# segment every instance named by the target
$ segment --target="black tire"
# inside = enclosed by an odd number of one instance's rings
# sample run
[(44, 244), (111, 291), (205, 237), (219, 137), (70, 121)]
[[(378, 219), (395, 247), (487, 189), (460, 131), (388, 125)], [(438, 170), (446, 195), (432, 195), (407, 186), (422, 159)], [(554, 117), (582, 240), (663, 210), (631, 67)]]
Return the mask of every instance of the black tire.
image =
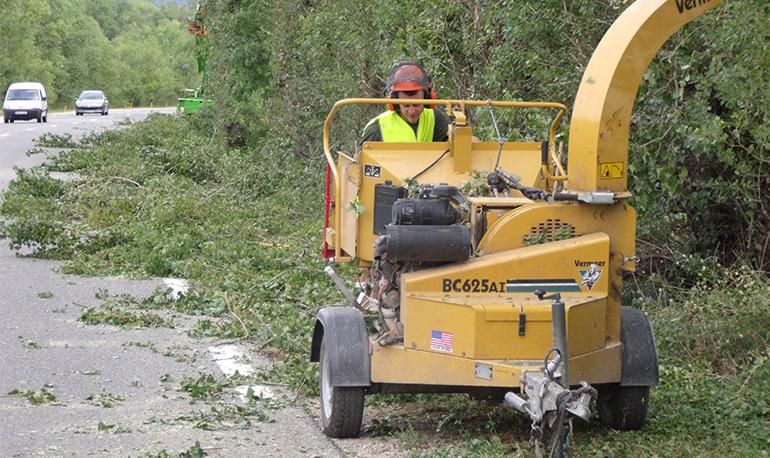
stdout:
[(364, 401), (364, 387), (331, 387), (330, 381), (329, 352), (334, 350), (326, 348), (326, 339), (323, 339), (320, 351), (320, 369), (319, 386), (321, 406), (321, 422), (324, 433), (329, 437), (338, 438), (345, 438), (358, 437), (360, 433), (363, 415)]
[(4, 117), (4, 123), (7, 123), (5, 124), (9, 123), (9, 119), (6, 117)]
[(14, 123), (14, 119), (12, 118), (10, 118), (9, 121), (10, 123)]
[(602, 423), (614, 429), (623, 431), (638, 430), (644, 426), (648, 409), (649, 393), (650, 386), (621, 386), (616, 383), (600, 386), (598, 390), (597, 409), (599, 418)]
[(42, 119), (43, 123), (47, 123), (47, 112), (46, 115), (44, 115)]

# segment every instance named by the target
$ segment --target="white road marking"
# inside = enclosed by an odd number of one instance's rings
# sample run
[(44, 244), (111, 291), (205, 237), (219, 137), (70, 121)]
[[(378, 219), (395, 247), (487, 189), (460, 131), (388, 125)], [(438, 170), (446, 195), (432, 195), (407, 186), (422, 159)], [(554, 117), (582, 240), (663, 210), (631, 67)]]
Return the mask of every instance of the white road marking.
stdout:
[(31, 128), (26, 128), (25, 131), (33, 131), (36, 129), (33, 127)]
[(10, 133), (3, 133), (5, 134), (0, 134), (0, 137), (6, 137), (10, 135)]

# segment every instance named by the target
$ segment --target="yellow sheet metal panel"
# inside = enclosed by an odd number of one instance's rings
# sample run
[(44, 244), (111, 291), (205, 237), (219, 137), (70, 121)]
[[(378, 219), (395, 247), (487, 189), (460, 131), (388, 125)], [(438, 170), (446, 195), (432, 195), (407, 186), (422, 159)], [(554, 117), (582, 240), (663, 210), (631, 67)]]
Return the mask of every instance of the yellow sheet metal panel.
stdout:
[(470, 197), (468, 201), (470, 208), (470, 213), (473, 224), (471, 228), (471, 235), (474, 247), (479, 242), (489, 227), (492, 227), (495, 222), (513, 209), (526, 204), (532, 203), (532, 201), (524, 197)]
[(606, 311), (606, 299), (602, 299), (569, 306), (566, 309), (566, 317), (567, 335), (570, 358), (574, 355), (579, 355), (603, 348), (606, 342), (605, 326), (606, 322), (605, 309)]
[(471, 170), (472, 134), (472, 129), (469, 127), (463, 127), (453, 126), (452, 131), (452, 140), (450, 143), (450, 154), (454, 160), (454, 169), (456, 173), (469, 173)]
[[(374, 185), (390, 180), (396, 186), (404, 184), (404, 180), (415, 176), (441, 157), (442, 159), (418, 178), (418, 183), (445, 183), (458, 186), (471, 179), (470, 172), (475, 170), (484, 171), (492, 171), (496, 162), (499, 148), (498, 143), (485, 143), (471, 144), (470, 171), (459, 173), (455, 171), (455, 159), (448, 154), (449, 143), (400, 143), (368, 142), (362, 146), (361, 154), (358, 159), (362, 173), (359, 191), (359, 202), (364, 210), (358, 217), (357, 252), (359, 260), (371, 262), (373, 244), (377, 237), (373, 231), (374, 209)], [(546, 182), (539, 176), (540, 164), (540, 143), (532, 142), (512, 142), (504, 145), (500, 165), (507, 171), (521, 177), (523, 184), (542, 188)], [(346, 211), (345, 207), (349, 202), (341, 202), (341, 211)], [(517, 191), (513, 194), (521, 196)]]
[[(543, 370), (542, 358), (530, 360), (491, 360), (481, 361), (442, 354), (409, 349), (399, 345), (393, 345), (382, 347), (373, 342), (371, 360), (371, 381), (376, 383), (462, 386), (520, 387), (519, 377), (525, 372)], [(615, 342), (599, 350), (575, 357), (570, 359), (570, 384), (576, 384), (584, 380), (592, 384), (618, 382), (621, 375), (621, 343)], [(490, 369), (491, 378), (483, 378), (477, 375), (477, 365), (484, 365)]]
[(627, 187), (628, 138), (631, 115), (639, 84), (649, 64), (659, 49), (672, 34), (688, 22), (720, 4), (722, 0), (637, 0), (614, 22), (595, 50), (585, 71), (577, 94), (570, 124), (568, 161), (569, 165), (569, 177), (568, 188), (575, 191), (625, 191)]
[(490, 322), (482, 320), (476, 320), (475, 338), (476, 350), (474, 357), (478, 359), (542, 359), (547, 351), (553, 347), (552, 330), (551, 320), (541, 321), (529, 320), (527, 315), (526, 324), (526, 331), (524, 337), (518, 334), (519, 319), (508, 322)]
[(544, 233), (547, 239), (558, 238), (560, 231), (563, 237), (567, 235), (567, 230), (573, 228), (575, 236), (600, 231), (607, 233), (610, 237), (611, 250), (619, 252), (628, 257), (635, 255), (636, 212), (629, 204), (619, 203), (611, 206), (576, 203), (547, 203), (539, 202), (519, 207), (506, 214), (490, 227), (478, 246), (478, 252), (485, 254), (493, 253), (513, 248), (527, 246), (532, 234)]
[[(519, 378), (524, 371), (541, 369), (543, 364), (539, 361), (520, 362), (516, 365), (504, 363), (500, 361), (480, 361), (437, 353), (414, 350), (396, 345), (382, 347), (374, 343), (371, 364), (371, 380), (376, 383), (411, 384), (463, 386), (519, 387)], [(490, 367), (491, 378), (478, 377), (476, 371), (478, 363)]]
[[(565, 240), (488, 254), (460, 263), (408, 273), (402, 276), (402, 294), (430, 294), (437, 295), (479, 297), (485, 298), (500, 293), (500, 288), (505, 288), (504, 295), (512, 297), (533, 297), (532, 292), (539, 283), (527, 281), (533, 279), (564, 279), (562, 283), (544, 289), (554, 292), (562, 292), (565, 297), (583, 294), (598, 294), (607, 290), (606, 276), (602, 274), (592, 288), (581, 284), (580, 270), (595, 262), (606, 266), (610, 240), (606, 234), (597, 232)], [(519, 281), (525, 282), (518, 286)]]
[(592, 384), (607, 383), (612, 383), (620, 381), (621, 377), (622, 361), (622, 346), (620, 342), (616, 341), (607, 344), (603, 349), (577, 356), (571, 358), (569, 362), (569, 376), (571, 385), (577, 384), (581, 381), (587, 381)]
[(343, 250), (349, 257), (356, 257), (357, 227), (357, 215), (350, 204), (354, 204), (358, 196), (358, 191), (361, 178), (361, 170), (358, 163), (343, 156), (340, 156), (339, 163), (341, 182), (341, 195), (336, 205), (341, 205), (341, 232), (340, 243)]
[(412, 349), (416, 349), (436, 352), (471, 358), (475, 353), (474, 324), (477, 320), (477, 307), (441, 302), (441, 297), (437, 297), (432, 300), (412, 298), (408, 298), (408, 308), (415, 313), (405, 313), (405, 305), (402, 301), (402, 321), (404, 325), (404, 345)]
[[(526, 245), (529, 241), (537, 239), (533, 234), (544, 234), (546, 238), (551, 239), (560, 234), (565, 235), (568, 229), (574, 230), (574, 236), (601, 231), (610, 236), (610, 255), (607, 264), (598, 266), (607, 280), (608, 301), (605, 327), (606, 339), (619, 340), (620, 294), (622, 286), (622, 270), (634, 264), (625, 260), (635, 255), (636, 212), (629, 204), (621, 203), (610, 206), (591, 205), (580, 203), (533, 203), (514, 209), (506, 214), (490, 227), (478, 245), (478, 251), (483, 254), (494, 253)], [(583, 259), (576, 267), (582, 270), (590, 269), (591, 259)]]
[[(601, 348), (606, 341), (604, 310), (608, 286), (607, 273), (602, 269), (608, 264), (609, 238), (604, 233), (595, 233), (563, 241), (500, 252), (456, 264), (404, 274), (401, 278), (401, 312), (404, 325), (404, 343), (408, 348), (469, 358), (486, 359), (521, 359), (542, 358), (553, 345), (550, 302), (537, 300), (532, 292), (536, 289), (562, 293), (568, 310), (568, 321), (574, 316), (575, 322), (568, 326), (568, 342), (576, 351), (585, 352)], [(524, 336), (519, 335), (519, 317), (522, 313), (527, 316)], [(593, 278), (586, 274), (594, 265)]]

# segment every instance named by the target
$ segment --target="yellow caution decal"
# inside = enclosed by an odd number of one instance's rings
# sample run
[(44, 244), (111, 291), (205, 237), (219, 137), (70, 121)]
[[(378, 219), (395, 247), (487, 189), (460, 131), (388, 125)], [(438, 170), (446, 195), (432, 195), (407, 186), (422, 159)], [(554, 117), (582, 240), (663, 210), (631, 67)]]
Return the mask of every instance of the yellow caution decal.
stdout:
[(622, 178), (624, 175), (625, 166), (624, 162), (605, 162), (600, 164), (600, 178)]

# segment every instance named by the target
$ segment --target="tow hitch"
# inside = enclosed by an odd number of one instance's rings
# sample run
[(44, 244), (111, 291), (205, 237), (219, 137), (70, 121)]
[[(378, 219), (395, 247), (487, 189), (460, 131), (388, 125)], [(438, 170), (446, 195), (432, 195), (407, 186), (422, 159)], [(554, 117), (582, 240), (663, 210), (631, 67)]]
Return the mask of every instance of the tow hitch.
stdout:
[(537, 458), (542, 458), (542, 443), (544, 430), (549, 431), (551, 445), (548, 457), (567, 457), (569, 444), (572, 432), (572, 421), (575, 416), (587, 422), (591, 415), (590, 407), (592, 399), (597, 397), (597, 391), (585, 381), (581, 381), (578, 388), (571, 390), (568, 381), (568, 352), (566, 336), (565, 305), (558, 293), (546, 297), (544, 290), (536, 290), (535, 295), (541, 300), (552, 300), (552, 325), (554, 348), (547, 353), (544, 360), (544, 371), (526, 371), (520, 379), (522, 384), (524, 397), (512, 392), (505, 393), (505, 403), (519, 411), (528, 415), (532, 421), (531, 437), (534, 444)]

